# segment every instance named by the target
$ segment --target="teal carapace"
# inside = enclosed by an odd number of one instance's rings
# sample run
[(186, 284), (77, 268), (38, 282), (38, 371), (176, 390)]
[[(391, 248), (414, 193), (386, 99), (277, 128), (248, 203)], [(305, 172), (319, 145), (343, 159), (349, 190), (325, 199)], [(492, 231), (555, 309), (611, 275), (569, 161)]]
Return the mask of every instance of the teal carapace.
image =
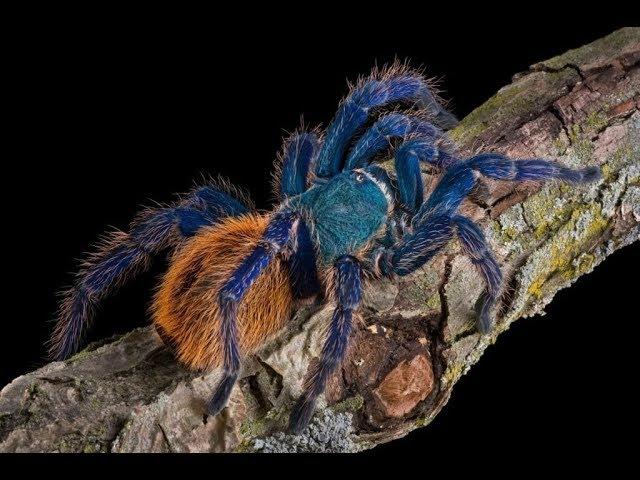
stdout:
[(353, 254), (376, 235), (385, 225), (388, 213), (389, 205), (384, 183), (365, 170), (346, 172), (333, 177), (328, 183), (314, 186), (300, 196), (293, 199), (293, 203), (305, 211), (311, 227), (321, 263), (328, 264), (334, 262), (337, 257), (347, 254)]

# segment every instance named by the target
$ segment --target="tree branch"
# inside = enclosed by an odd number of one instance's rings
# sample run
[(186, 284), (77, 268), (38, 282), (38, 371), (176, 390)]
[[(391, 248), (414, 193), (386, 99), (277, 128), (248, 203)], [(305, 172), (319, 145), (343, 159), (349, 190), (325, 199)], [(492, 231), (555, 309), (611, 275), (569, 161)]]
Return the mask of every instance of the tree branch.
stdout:
[[(228, 408), (215, 418), (205, 417), (206, 404), (220, 373), (196, 374), (179, 367), (150, 326), (92, 346), (65, 362), (55, 362), (14, 380), (0, 392), (0, 451), (222, 452), (226, 451), (356, 451), (404, 436), (413, 429), (427, 425), (446, 404), (457, 381), (513, 321), (543, 311), (556, 292), (590, 271), (614, 251), (640, 238), (640, 28), (625, 28), (584, 47), (534, 65), (465, 118), (452, 134), (466, 155), (480, 150), (502, 152), (513, 158), (548, 157), (571, 166), (602, 165), (604, 179), (597, 184), (575, 187), (554, 183), (541, 185), (487, 181), (463, 207), (466, 215), (481, 223), (504, 269), (508, 285), (495, 331), (486, 337), (475, 332), (473, 307), (482, 289), (481, 281), (455, 241), (425, 268), (396, 282), (378, 281), (367, 288), (363, 316), (342, 369), (334, 375), (310, 428), (299, 437), (282, 433), (293, 399), (298, 396), (309, 364), (317, 358), (331, 306), (299, 309), (287, 330), (257, 354), (247, 359)], [(425, 172), (425, 184), (431, 189), (437, 178)]]

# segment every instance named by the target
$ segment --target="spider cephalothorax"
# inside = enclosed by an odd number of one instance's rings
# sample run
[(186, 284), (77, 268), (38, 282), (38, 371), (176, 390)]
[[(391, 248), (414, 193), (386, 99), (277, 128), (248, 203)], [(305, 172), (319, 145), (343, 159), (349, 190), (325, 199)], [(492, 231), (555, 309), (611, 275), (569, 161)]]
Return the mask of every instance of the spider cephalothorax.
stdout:
[[(484, 333), (491, 329), (493, 308), (501, 293), (502, 275), (480, 228), (457, 212), (462, 201), (471, 192), (480, 176), (509, 181), (533, 181), (559, 179), (570, 182), (586, 182), (600, 178), (598, 169), (573, 170), (543, 159), (511, 160), (499, 154), (486, 153), (464, 159), (456, 157), (443, 132), (455, 124), (455, 118), (445, 110), (422, 76), (398, 65), (361, 80), (344, 100), (323, 138), (318, 131), (298, 131), (285, 141), (276, 188), (280, 203), (269, 215), (256, 214), (237, 192), (216, 182), (196, 189), (173, 206), (148, 210), (133, 221), (129, 233), (112, 232), (98, 251), (89, 257), (62, 303), (52, 346), (52, 354), (61, 360), (76, 351), (95, 305), (124, 280), (148, 266), (152, 256), (166, 249), (173, 249), (172, 261), (156, 295), (153, 308), (154, 323), (162, 338), (173, 348), (178, 359), (193, 369), (223, 368), (223, 377), (209, 404), (209, 414), (217, 414), (225, 405), (239, 374), (241, 356), (251, 352), (286, 324), (297, 301), (320, 295), (336, 304), (320, 358), (309, 374), (305, 391), (291, 413), (291, 429), (299, 432), (311, 419), (316, 399), (324, 390), (327, 379), (344, 358), (353, 322), (360, 303), (364, 280), (370, 276), (407, 275), (420, 267), (456, 236), (485, 281), (486, 289), (478, 304), (478, 329)], [(428, 164), (441, 171), (441, 179), (425, 201), (420, 164)], [(372, 162), (393, 147), (394, 168), (389, 172)], [(408, 107), (389, 113), (389, 106)]]

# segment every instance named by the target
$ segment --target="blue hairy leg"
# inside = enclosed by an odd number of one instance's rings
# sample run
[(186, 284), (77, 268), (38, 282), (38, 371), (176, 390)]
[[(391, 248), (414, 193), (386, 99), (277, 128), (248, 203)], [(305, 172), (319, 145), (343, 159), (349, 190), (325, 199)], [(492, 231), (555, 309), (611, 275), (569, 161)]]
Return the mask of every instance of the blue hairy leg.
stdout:
[(291, 283), (295, 297), (299, 299), (308, 298), (318, 293), (321, 288), (316, 265), (316, 253), (308, 227), (305, 222), (299, 222), (295, 236), (296, 240), (296, 247), (289, 258), (289, 262)]
[(597, 180), (600, 176), (599, 168), (591, 168), (574, 170), (555, 163), (539, 159), (527, 160), (513, 160), (498, 154), (482, 154), (461, 162), (450, 164), (432, 194), (420, 208), (412, 221), (412, 232), (408, 234), (392, 249), (377, 251), (374, 261), (382, 273), (389, 274), (407, 275), (420, 267), (440, 250), (456, 232), (464, 249), (478, 269), (486, 284), (486, 289), (478, 303), (478, 326), (481, 331), (486, 332), (491, 328), (490, 311), (499, 297), (502, 280), (502, 275), (481, 231), (472, 221), (456, 214), (461, 202), (470, 193), (480, 173), (495, 179), (516, 181), (558, 179), (570, 182), (585, 182)]
[(589, 167), (581, 169), (572, 169), (561, 165), (557, 163), (539, 159), (513, 160), (503, 155), (492, 153), (486, 153), (478, 155), (467, 160), (468, 165), (473, 169), (488, 177), (500, 180), (525, 181), (536, 181), (552, 179), (557, 179), (572, 183), (584, 183), (598, 180), (601, 176), (600, 169), (596, 167)]
[(298, 133), (296, 132), (286, 140), (281, 158), (281, 166), (282, 170), (279, 185), (279, 192), (282, 197), (287, 197), (297, 195), (302, 193), (306, 190), (309, 167), (314, 160), (318, 152), (320, 144), (317, 134), (305, 132)]
[(354, 312), (360, 305), (362, 292), (362, 270), (356, 258), (349, 256), (343, 256), (337, 260), (333, 269), (335, 284), (334, 291), (335, 299), (337, 303), (318, 363), (313, 368), (305, 385), (305, 391), (292, 410), (289, 424), (291, 432), (298, 433), (306, 427), (312, 417), (317, 397), (324, 391), (328, 378), (341, 363), (345, 356), (351, 331)]
[(450, 216), (442, 215), (430, 216), (412, 232), (405, 235), (398, 244), (390, 248), (378, 252), (375, 262), (380, 272), (386, 275), (396, 274), (402, 276), (410, 274), (429, 260), (445, 245), (451, 240), (453, 233)]
[(487, 333), (491, 330), (492, 322), (491, 311), (500, 295), (502, 284), (502, 274), (499, 266), (492, 253), (483, 233), (477, 225), (467, 218), (462, 216), (456, 216), (452, 219), (457, 231), (458, 237), (466, 254), (468, 255), (480, 274), (483, 278), (486, 286), (485, 290), (476, 304), (478, 328), (483, 333)]
[(457, 123), (454, 117), (441, 106), (432, 92), (429, 86), (421, 76), (410, 72), (401, 72), (396, 74), (391, 73), (379, 79), (371, 78), (356, 86), (341, 104), (334, 119), (328, 128), (324, 143), (318, 157), (316, 168), (316, 175), (320, 178), (329, 178), (337, 174), (342, 168), (343, 157), (350, 142), (354, 136), (365, 124), (372, 109), (398, 102), (413, 102), (426, 110), (436, 125), (445, 128), (449, 128)]
[(451, 240), (456, 232), (464, 250), (478, 270), (484, 280), (486, 287), (477, 305), (478, 327), (481, 332), (486, 333), (491, 329), (491, 310), (500, 296), (502, 281), (502, 275), (499, 267), (481, 230), (472, 221), (465, 217), (457, 215), (450, 217), (446, 215), (429, 216), (424, 222), (417, 226), (413, 232), (406, 235), (398, 245), (389, 250), (378, 252), (377, 266), (383, 274), (408, 275), (426, 263)]
[(430, 140), (419, 138), (406, 141), (397, 148), (394, 155), (398, 194), (401, 206), (413, 215), (424, 202), (424, 188), (420, 168), (420, 162), (426, 162), (439, 168), (446, 169), (457, 161), (455, 157), (441, 148), (434, 145)]
[(600, 178), (600, 170), (596, 167), (590, 167), (582, 169), (571, 169), (554, 162), (540, 159), (514, 160), (500, 154), (488, 153), (475, 156), (461, 162), (451, 164), (434, 190), (431, 195), (419, 210), (413, 220), (414, 225), (419, 224), (425, 216), (434, 212), (453, 216), (463, 200), (468, 196), (475, 184), (479, 175), (483, 175), (497, 180), (518, 181), (537, 181), (557, 179), (572, 183), (583, 183), (595, 181)]
[(471, 191), (476, 183), (477, 176), (469, 166), (467, 162), (459, 162), (451, 165), (445, 171), (442, 177), (429, 197), (420, 207), (412, 221), (414, 228), (424, 222), (429, 216), (436, 215), (452, 216), (457, 210), (462, 202)]
[(346, 160), (344, 169), (349, 170), (365, 167), (375, 155), (383, 151), (389, 147), (392, 138), (403, 137), (414, 135), (422, 137), (432, 143), (442, 136), (442, 131), (430, 123), (417, 117), (398, 113), (394, 113), (383, 116), (372, 125), (360, 138), (351, 150)]
[(221, 318), (220, 331), (223, 347), (223, 363), (224, 373), (208, 406), (209, 415), (215, 415), (221, 411), (227, 403), (232, 389), (237, 379), (240, 366), (240, 352), (238, 343), (236, 315), (238, 306), (244, 295), (271, 261), (288, 246), (293, 242), (297, 224), (299, 220), (290, 212), (285, 211), (276, 214), (269, 223), (264, 233), (261, 241), (236, 269), (219, 293), (219, 302), (221, 309)]
[(63, 360), (78, 350), (84, 333), (91, 321), (95, 308), (100, 301), (134, 275), (148, 268), (153, 256), (168, 248), (174, 247), (184, 238), (194, 235), (201, 227), (212, 224), (224, 217), (245, 213), (249, 210), (242, 202), (215, 186), (206, 186), (195, 190), (181, 202), (171, 207), (146, 210), (137, 216), (130, 226), (129, 233), (117, 231), (108, 235), (96, 251), (86, 259), (73, 287), (66, 293), (58, 314), (58, 321), (51, 339), (50, 354), (54, 359)]
[(250, 210), (245, 203), (224, 190), (215, 186), (204, 186), (194, 189), (180, 204), (173, 208), (173, 213), (168, 208), (165, 214), (168, 219), (173, 215), (180, 232), (185, 237), (191, 237), (201, 228), (207, 225), (211, 225), (223, 218), (230, 216), (236, 216), (246, 213)]

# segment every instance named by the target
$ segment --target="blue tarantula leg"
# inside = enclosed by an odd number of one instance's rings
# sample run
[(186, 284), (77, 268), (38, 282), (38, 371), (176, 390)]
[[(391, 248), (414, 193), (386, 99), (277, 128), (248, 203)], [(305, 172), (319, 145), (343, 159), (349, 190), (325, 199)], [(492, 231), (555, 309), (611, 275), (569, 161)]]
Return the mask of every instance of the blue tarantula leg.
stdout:
[(479, 155), (463, 161), (450, 163), (438, 184), (429, 197), (414, 216), (413, 224), (419, 224), (423, 217), (431, 215), (434, 211), (453, 216), (462, 202), (472, 191), (477, 182), (478, 173), (495, 179), (510, 181), (537, 181), (555, 179), (576, 183), (597, 181), (601, 175), (598, 167), (590, 167), (582, 169), (571, 169), (553, 162), (539, 159), (525, 160), (512, 160), (500, 154), (488, 153)]
[(224, 353), (223, 360), (224, 375), (208, 405), (209, 415), (216, 415), (225, 407), (238, 376), (240, 367), (240, 353), (237, 335), (236, 313), (240, 302), (247, 291), (267, 266), (291, 241), (299, 221), (291, 212), (280, 212), (275, 215), (266, 228), (261, 241), (254, 249), (249, 256), (245, 258), (219, 292), (219, 301), (221, 312), (221, 321), (220, 330)]
[(296, 247), (293, 251), (289, 261), (291, 283), (295, 297), (299, 299), (308, 298), (318, 293), (321, 288), (316, 265), (316, 253), (309, 229), (305, 222), (301, 221), (298, 225), (296, 235)]
[(288, 138), (285, 142), (281, 156), (281, 167), (282, 169), (278, 187), (280, 197), (285, 197), (294, 196), (303, 193), (307, 188), (307, 179), (310, 166), (313, 162), (319, 150), (320, 144), (319, 138), (315, 133), (305, 132), (296, 132)]
[(403, 208), (411, 213), (415, 213), (423, 203), (424, 195), (424, 187), (421, 174), (420, 161), (431, 164), (439, 168), (447, 168), (458, 160), (455, 157), (426, 139), (413, 139), (405, 142), (395, 150), (395, 167), (397, 179), (399, 199)]
[(456, 215), (452, 218), (445, 215), (428, 217), (416, 226), (413, 233), (407, 234), (399, 244), (393, 249), (381, 249), (376, 252), (373, 261), (373, 268), (385, 275), (391, 275), (396, 274), (402, 276), (410, 274), (430, 260), (447, 243), (453, 238), (454, 232), (458, 235), (464, 250), (485, 280), (486, 288), (477, 304), (478, 327), (481, 332), (486, 333), (491, 329), (491, 311), (500, 295), (502, 282), (502, 276), (499, 266), (496, 261), (481, 230), (472, 221), (465, 217)]
[(488, 177), (500, 180), (525, 181), (536, 181), (552, 179), (557, 179), (572, 183), (583, 183), (597, 181), (602, 177), (599, 167), (589, 167), (581, 169), (571, 169), (555, 162), (537, 159), (513, 160), (503, 155), (492, 153), (484, 153), (471, 158), (467, 161), (471, 168)]
[(486, 285), (486, 289), (481, 296), (476, 305), (478, 325), (479, 332), (487, 333), (491, 330), (492, 324), (491, 311), (499, 297), (501, 292), (502, 282), (502, 274), (499, 266), (492, 253), (483, 233), (477, 225), (467, 218), (462, 216), (454, 216), (453, 221), (457, 229), (457, 233), (466, 254), (467, 254), (482, 276)]
[(314, 367), (305, 385), (305, 391), (294, 407), (291, 413), (289, 426), (292, 433), (300, 433), (308, 424), (313, 414), (317, 397), (324, 391), (328, 377), (341, 363), (345, 356), (351, 331), (354, 312), (360, 305), (362, 292), (362, 271), (358, 260), (350, 256), (342, 256), (335, 262), (334, 269), (335, 289), (334, 293), (337, 304), (332, 317), (319, 362)]
[(408, 72), (400, 72), (395, 75), (393, 71), (379, 79), (372, 77), (362, 82), (354, 88), (341, 104), (336, 115), (327, 130), (326, 136), (316, 164), (316, 176), (320, 178), (331, 178), (342, 170), (343, 157), (350, 142), (354, 136), (365, 124), (372, 109), (398, 102), (413, 102), (429, 112), (437, 126), (444, 128), (448, 128), (456, 124), (455, 117), (445, 110), (439, 103), (425, 79), (416, 73)]
[(415, 228), (413, 232), (406, 234), (398, 244), (390, 249), (381, 250), (374, 261), (376, 269), (384, 275), (397, 275), (404, 276), (413, 272), (429, 260), (452, 238), (453, 230), (450, 217), (443, 215), (428, 217)]
[(188, 237), (193, 236), (203, 226), (210, 225), (225, 217), (241, 215), (250, 211), (250, 201), (242, 196), (241, 191), (228, 191), (229, 187), (224, 185), (220, 186), (213, 184), (196, 187), (176, 209), (182, 218), (178, 224), (182, 234)]
[(65, 293), (58, 312), (58, 320), (50, 341), (50, 356), (57, 360), (62, 360), (76, 352), (80, 345), (84, 334), (91, 322), (95, 310), (100, 301), (138, 273), (144, 271), (150, 266), (153, 256), (177, 245), (186, 237), (194, 235), (201, 227), (212, 224), (224, 217), (242, 214), (248, 211), (248, 207), (228, 193), (214, 186), (205, 186), (195, 190), (182, 201), (171, 207), (148, 209), (139, 214), (131, 224), (129, 232), (116, 231), (108, 234), (101, 243), (96, 252), (91, 254), (84, 262), (73, 287)]
[(391, 138), (400, 137), (405, 137), (409, 135), (414, 135), (428, 138), (432, 143), (442, 136), (443, 132), (432, 124), (420, 118), (404, 114), (394, 113), (383, 116), (377, 120), (362, 136), (351, 150), (347, 158), (344, 169), (349, 170), (365, 167), (375, 155), (389, 147)]

